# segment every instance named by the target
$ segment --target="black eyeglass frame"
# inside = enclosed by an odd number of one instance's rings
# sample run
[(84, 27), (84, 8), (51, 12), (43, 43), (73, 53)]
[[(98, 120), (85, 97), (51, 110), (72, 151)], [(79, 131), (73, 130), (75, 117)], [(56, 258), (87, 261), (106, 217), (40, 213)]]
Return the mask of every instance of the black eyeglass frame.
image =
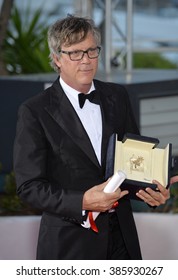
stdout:
[[(59, 53), (63, 53), (68, 55), (70, 59), (70, 60), (75, 61), (79, 61), (83, 59), (85, 53), (86, 53), (89, 59), (93, 59), (98, 58), (101, 50), (101, 48), (102, 47), (98, 46), (95, 48), (90, 48), (85, 51), (81, 50), (72, 51), (68, 51), (60, 50)], [(71, 59), (71, 55), (75, 53), (81, 53), (81, 58), (77, 59)], [(95, 51), (93, 50), (98, 50), (98, 52), (96, 56), (94, 57), (90, 57), (89, 55), (89, 51)]]

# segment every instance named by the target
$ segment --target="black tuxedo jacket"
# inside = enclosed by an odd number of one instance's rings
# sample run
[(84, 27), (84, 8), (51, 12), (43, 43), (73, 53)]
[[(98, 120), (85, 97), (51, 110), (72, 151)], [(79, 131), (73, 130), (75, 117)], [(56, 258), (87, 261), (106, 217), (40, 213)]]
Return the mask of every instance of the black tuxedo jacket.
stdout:
[[(47, 89), (42, 93), (28, 100), (20, 106), (18, 117), (16, 137), (14, 147), (14, 168), (17, 185), (17, 191), (22, 200), (26, 201), (34, 207), (42, 209), (43, 213), (41, 221), (38, 243), (37, 256), (38, 259), (106, 259), (108, 235), (108, 213), (104, 213), (100, 214), (96, 221), (99, 230), (99, 234), (84, 228), (80, 225), (83, 221), (82, 212), (82, 199), (85, 191), (95, 185), (102, 183), (105, 179), (106, 155), (109, 138), (113, 133), (117, 133), (121, 141), (125, 132), (139, 133), (134, 119), (126, 90), (120, 85), (95, 80), (94, 84), (100, 95), (103, 127), (102, 146), (102, 163), (100, 166), (88, 136), (82, 124), (70, 102), (64, 93), (57, 78), (52, 86)], [(131, 259), (140, 259), (141, 257), (138, 239), (129, 199), (124, 198), (119, 200), (119, 206), (117, 212), (119, 222), (126, 246), (130, 255)]]

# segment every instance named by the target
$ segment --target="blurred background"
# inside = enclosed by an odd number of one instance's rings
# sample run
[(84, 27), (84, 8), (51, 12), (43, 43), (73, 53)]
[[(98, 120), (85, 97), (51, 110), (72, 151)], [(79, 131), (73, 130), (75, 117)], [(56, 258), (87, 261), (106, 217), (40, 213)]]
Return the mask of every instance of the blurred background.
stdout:
[[(162, 68), (177, 69), (178, 65), (178, 0), (106, 0), (53, 0), (49, 1), (41, 0), (5, 0), (7, 1), (0, 0), (1, 9), (6, 2), (6, 10), (1, 11), (6, 17), (6, 21), (2, 15), (1, 25), (8, 24), (8, 32), (6, 35), (6, 46), (5, 59), (7, 72), (13, 74), (40, 72), (52, 72), (47, 62), (45, 66), (47, 47), (45, 44), (45, 36), (46, 28), (57, 19), (64, 17), (68, 14), (73, 14), (92, 17), (102, 32), (102, 46), (103, 48), (101, 64), (101, 69), (104, 68), (106, 72), (110, 72), (112, 67), (117, 67), (130, 71), (134, 68)], [(33, 61), (27, 65), (23, 65), (24, 57), (22, 58), (24, 51), (29, 55), (29, 61), (34, 58), (35, 62), (32, 67)], [(43, 47), (43, 57), (37, 59), (35, 55), (40, 56), (36, 51)], [(35, 53), (30, 55), (32, 46)], [(14, 62), (12, 58), (14, 50)]]

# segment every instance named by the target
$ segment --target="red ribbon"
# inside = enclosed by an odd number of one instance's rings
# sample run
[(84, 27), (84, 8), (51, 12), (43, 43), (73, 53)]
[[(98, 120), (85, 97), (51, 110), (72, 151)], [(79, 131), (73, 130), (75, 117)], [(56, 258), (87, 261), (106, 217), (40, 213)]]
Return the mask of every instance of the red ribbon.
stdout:
[(89, 220), (91, 227), (92, 230), (98, 233), (99, 232), (95, 222), (93, 218), (93, 213), (90, 211), (89, 210), (88, 217), (89, 215)]
[(116, 208), (119, 204), (117, 200), (113, 205), (112, 208), (112, 209)]
[[(92, 211), (89, 211), (88, 214), (89, 220), (91, 227), (91, 228), (94, 232), (98, 233), (99, 231), (93, 218), (93, 214)], [(113, 209), (117, 207), (118, 207), (119, 204), (117, 200), (113, 205), (112, 208)]]

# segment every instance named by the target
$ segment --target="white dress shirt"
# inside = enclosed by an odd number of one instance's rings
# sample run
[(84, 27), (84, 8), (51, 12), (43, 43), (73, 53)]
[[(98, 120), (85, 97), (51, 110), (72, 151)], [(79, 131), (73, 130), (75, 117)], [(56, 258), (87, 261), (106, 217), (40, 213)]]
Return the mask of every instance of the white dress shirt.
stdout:
[[(66, 95), (70, 101), (79, 117), (88, 135), (93, 147), (100, 165), (101, 163), (101, 151), (102, 131), (102, 120), (100, 106), (96, 104), (91, 103), (88, 99), (86, 100), (84, 105), (83, 108), (80, 108), (78, 100), (78, 96), (79, 92), (72, 88), (63, 81), (61, 77), (60, 78), (60, 83)], [(94, 84), (92, 81), (92, 84), (88, 94), (92, 91), (95, 90)]]

